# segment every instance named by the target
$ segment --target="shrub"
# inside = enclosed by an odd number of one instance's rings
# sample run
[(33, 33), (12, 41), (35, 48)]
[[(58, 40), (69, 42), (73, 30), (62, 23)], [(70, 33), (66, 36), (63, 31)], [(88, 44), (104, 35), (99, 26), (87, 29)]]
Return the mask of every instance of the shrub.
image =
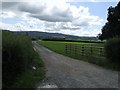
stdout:
[(33, 59), (33, 51), (31, 39), (25, 36), (22, 36), (18, 35), (18, 36), (8, 31), (2, 31), (2, 37), (3, 35), (2, 40), (2, 84), (3, 88), (10, 87), (19, 75), (23, 73), (22, 72), (26, 70), (27, 66), (28, 68)]
[(120, 39), (118, 36), (117, 38), (113, 38), (108, 40), (105, 45), (106, 56), (108, 59), (109, 60), (114, 63), (119, 63), (120, 65)]

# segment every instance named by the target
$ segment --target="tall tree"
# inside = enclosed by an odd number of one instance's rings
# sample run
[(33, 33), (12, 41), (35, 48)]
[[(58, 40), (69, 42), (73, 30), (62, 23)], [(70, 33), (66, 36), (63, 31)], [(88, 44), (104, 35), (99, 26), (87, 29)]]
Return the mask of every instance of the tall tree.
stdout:
[(104, 39), (108, 39), (116, 36), (120, 36), (120, 2), (118, 2), (117, 6), (113, 7), (111, 5), (108, 9), (108, 15), (107, 19), (108, 23), (107, 21), (106, 24), (102, 27), (101, 31), (102, 29), (102, 33), (103, 34), (99, 35), (99, 39), (103, 40)]

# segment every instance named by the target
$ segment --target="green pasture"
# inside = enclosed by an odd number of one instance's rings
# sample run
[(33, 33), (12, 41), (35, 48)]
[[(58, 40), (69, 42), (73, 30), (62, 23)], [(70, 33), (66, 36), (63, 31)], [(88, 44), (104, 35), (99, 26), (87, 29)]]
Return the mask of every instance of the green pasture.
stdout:
[(90, 43), (76, 42), (70, 42), (56, 41), (38, 41), (38, 43), (56, 52), (59, 53), (65, 54), (65, 45), (68, 44), (74, 45), (87, 46), (93, 46), (104, 47), (104, 44), (102, 43)]
[[(73, 51), (71, 52), (74, 52), (74, 47), (76, 46), (77, 47), (76, 50), (77, 50), (76, 53), (79, 53), (81, 50), (82, 45), (83, 46), (88, 48), (84, 48), (88, 51), (91, 49), (87, 47), (91, 46), (89, 47), (93, 46), (91, 47), (104, 47), (104, 44), (102, 43), (90, 43), (76, 42), (70, 42), (56, 41), (39, 41), (38, 43), (56, 52), (61, 54), (69, 56), (69, 54), (66, 54), (65, 46), (67, 45), (71, 45), (73, 48), (72, 47)], [(93, 48), (93, 52), (96, 53), (97, 53), (97, 50)], [(75, 53), (70, 53), (73, 54), (72, 56), (74, 59), (74, 54)], [(81, 57), (76, 57), (79, 58)]]
[[(104, 50), (104, 43), (92, 43), (76, 42), (72, 42), (56, 41), (38, 41), (39, 44), (50, 49), (51, 49), (51, 50), (64, 55), (75, 59), (86, 61), (91, 63), (96, 64), (100, 66), (107, 67), (105, 68), (110, 68), (115, 70), (119, 70), (118, 69), (119, 66), (117, 65), (115, 65), (107, 60), (105, 56), (105, 53), (106, 52), (102, 52), (104, 55), (98, 55), (100, 51), (98, 50), (100, 49), (96, 49), (96, 47), (98, 48), (103, 47)], [(82, 47), (84, 46), (85, 48), (84, 53), (86, 54), (86, 52), (90, 52), (91, 49), (88, 47), (92, 47), (93, 52), (92, 54), (90, 53), (89, 55), (83, 55), (79, 54), (82, 52), (81, 46)], [(65, 48), (66, 46), (67, 45), (71, 45), (73, 47), (71, 51), (68, 50), (67, 53)], [(75, 46), (77, 46), (76, 51), (75, 50)]]

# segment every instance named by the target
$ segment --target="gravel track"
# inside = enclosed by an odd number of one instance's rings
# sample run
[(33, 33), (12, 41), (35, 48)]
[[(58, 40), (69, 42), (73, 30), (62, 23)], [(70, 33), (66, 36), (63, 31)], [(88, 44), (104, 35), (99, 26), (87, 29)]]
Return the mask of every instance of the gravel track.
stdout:
[(118, 88), (118, 72), (109, 70), (90, 63), (74, 59), (64, 56), (60, 54), (58, 54), (40, 45), (35, 42), (33, 42), (34, 47), (41, 57), (45, 64), (46, 72), (46, 76), (45, 80), (37, 85), (37, 88), (40, 88), (46, 84), (49, 85), (55, 85), (51, 88), (54, 88), (54, 86), (60, 88)]

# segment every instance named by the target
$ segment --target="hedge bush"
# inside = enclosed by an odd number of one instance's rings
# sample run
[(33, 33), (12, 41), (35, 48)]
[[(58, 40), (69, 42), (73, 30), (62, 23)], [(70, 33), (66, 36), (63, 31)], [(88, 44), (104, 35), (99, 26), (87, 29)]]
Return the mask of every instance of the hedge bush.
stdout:
[(7, 88), (10, 87), (19, 75), (23, 73), (22, 72), (26, 70), (27, 66), (28, 68), (33, 59), (33, 51), (31, 39), (25, 36), (16, 35), (11, 32), (7, 31), (2, 31), (2, 86), (3, 88)]
[(109, 60), (114, 63), (119, 63), (120, 65), (120, 39), (118, 36), (117, 38), (113, 38), (108, 40), (105, 45), (106, 56), (108, 59)]

